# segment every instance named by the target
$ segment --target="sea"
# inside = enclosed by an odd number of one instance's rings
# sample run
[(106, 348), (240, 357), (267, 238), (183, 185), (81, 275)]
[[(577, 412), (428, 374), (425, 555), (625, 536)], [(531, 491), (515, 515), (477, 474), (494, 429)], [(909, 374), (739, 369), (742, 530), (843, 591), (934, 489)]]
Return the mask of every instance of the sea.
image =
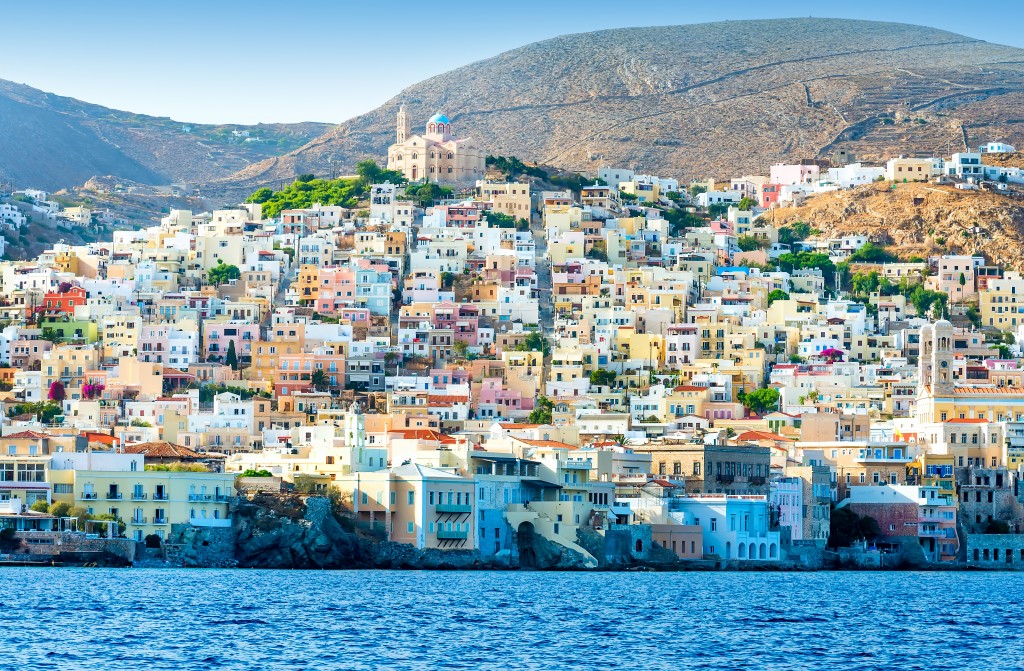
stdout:
[(192, 570), (188, 569), (0, 568), (0, 669), (120, 670), (151, 671), (290, 669), (326, 670), (459, 669), (601, 670), (779, 669), (1024, 669), (1024, 648), (1020, 626), (1022, 573), (902, 572), (733, 573), (727, 572), (640, 573)]

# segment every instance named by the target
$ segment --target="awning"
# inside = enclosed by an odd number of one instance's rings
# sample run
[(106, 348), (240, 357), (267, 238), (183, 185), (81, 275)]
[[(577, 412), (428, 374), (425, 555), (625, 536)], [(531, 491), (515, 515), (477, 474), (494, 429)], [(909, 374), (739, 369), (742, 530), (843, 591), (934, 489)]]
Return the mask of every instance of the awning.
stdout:
[(562, 486), (558, 484), (540, 480), (532, 480), (522, 479), (522, 484), (539, 488), (547, 488), (562, 489)]

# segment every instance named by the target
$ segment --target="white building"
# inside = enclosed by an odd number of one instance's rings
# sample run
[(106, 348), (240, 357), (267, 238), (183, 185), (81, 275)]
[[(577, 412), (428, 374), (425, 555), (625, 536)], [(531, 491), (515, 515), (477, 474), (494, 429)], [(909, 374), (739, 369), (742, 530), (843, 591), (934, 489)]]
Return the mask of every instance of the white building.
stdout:
[(768, 499), (763, 496), (739, 495), (719, 495), (681, 497), (671, 499), (669, 515), (676, 524), (701, 526), (703, 531), (704, 555), (714, 555), (724, 559), (743, 560), (751, 559), (776, 561), (780, 559), (780, 532), (770, 530)]
[(1016, 151), (1014, 146), (1000, 142), (990, 142), (980, 146), (977, 151), (980, 153), (1013, 153)]

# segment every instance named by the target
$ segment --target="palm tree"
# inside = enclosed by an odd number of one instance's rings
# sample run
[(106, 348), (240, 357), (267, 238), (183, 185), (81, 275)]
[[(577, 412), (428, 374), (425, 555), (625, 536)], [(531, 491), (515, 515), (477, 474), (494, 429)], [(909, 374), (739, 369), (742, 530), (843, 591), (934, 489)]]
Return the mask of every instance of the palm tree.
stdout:
[(325, 371), (321, 368), (317, 368), (312, 374), (310, 380), (315, 391), (324, 391), (330, 386)]

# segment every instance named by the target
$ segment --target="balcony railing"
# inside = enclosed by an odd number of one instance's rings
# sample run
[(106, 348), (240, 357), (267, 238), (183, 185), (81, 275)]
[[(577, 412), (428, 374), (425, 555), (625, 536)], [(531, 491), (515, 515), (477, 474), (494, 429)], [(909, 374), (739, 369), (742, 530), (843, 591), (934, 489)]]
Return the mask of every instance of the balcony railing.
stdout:
[(93, 492), (84, 492), (81, 498), (84, 500), (94, 500), (98, 497), (97, 493)]
[(134, 517), (129, 520), (129, 524), (138, 525), (143, 525), (147, 524), (147, 517)]
[(435, 506), (436, 513), (472, 513), (472, 506), (468, 504), (456, 504), (440, 503)]
[(106, 499), (111, 500), (122, 500), (122, 494), (118, 492), (108, 492), (106, 495)]
[(162, 501), (166, 501), (169, 500), (169, 495), (166, 493), (155, 493), (153, 497), (154, 500)]
[(147, 498), (147, 494), (145, 493), (136, 492), (132, 494), (132, 500), (140, 501), (141, 500), (146, 500)]
[(464, 540), (468, 538), (468, 531), (456, 530), (438, 530), (436, 534), (439, 540)]
[(229, 500), (229, 496), (224, 494), (219, 494), (214, 496), (214, 500), (217, 502), (226, 502)]
[(160, 525), (167, 524), (167, 518), (164, 516), (160, 516), (158, 517), (154, 517), (154, 519), (153, 523), (157, 525)]
[(735, 476), (730, 474), (717, 474), (716, 477), (716, 481), (720, 483), (724, 483), (726, 484), (731, 483), (735, 480)]

